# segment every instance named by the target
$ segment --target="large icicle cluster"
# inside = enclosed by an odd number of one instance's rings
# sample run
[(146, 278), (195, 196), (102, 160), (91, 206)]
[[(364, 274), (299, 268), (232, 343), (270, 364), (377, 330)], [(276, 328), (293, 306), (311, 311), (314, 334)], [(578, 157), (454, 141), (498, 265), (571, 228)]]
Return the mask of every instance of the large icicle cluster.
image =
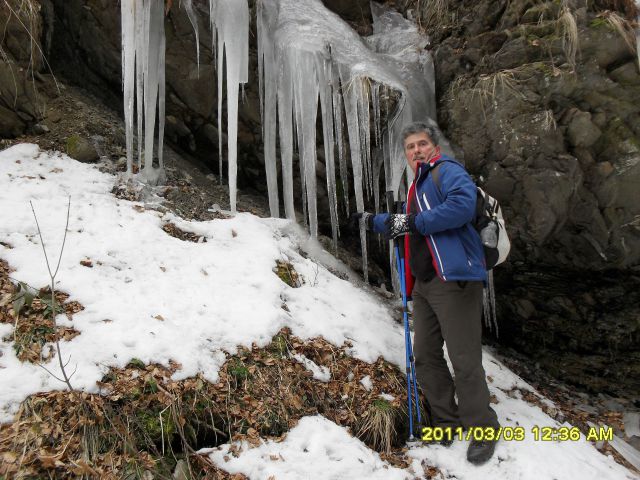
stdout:
[[(278, 181), (279, 171), (282, 178), (284, 215), (295, 220), (293, 173), (294, 148), (297, 147), (302, 188), (303, 217), (314, 237), (318, 235), (316, 168), (316, 125), (320, 109), (324, 159), (333, 241), (338, 238), (338, 188), (336, 177), (340, 179), (345, 205), (349, 211), (350, 170), (357, 211), (365, 210), (365, 194), (375, 199), (376, 210), (380, 208), (380, 173), (384, 172), (386, 190), (400, 192), (405, 166), (398, 134), (402, 126), (413, 119), (429, 120), (435, 116), (433, 64), (429, 54), (424, 51), (427, 41), (412, 24), (397, 13), (373, 3), (374, 34), (364, 40), (344, 21), (324, 7), (320, 0), (260, 0), (257, 4), (257, 15), (260, 98), (263, 125), (265, 160), (271, 215), (280, 217)], [(162, 175), (162, 141), (164, 126), (164, 29), (162, 0), (122, 0), (123, 78), (128, 167), (131, 174), (133, 159), (133, 127), (134, 97), (136, 102), (138, 137), (138, 165), (147, 157), (140, 175), (146, 182), (157, 182)], [(247, 0), (210, 0), (209, 7), (214, 52), (217, 57), (219, 160), (222, 173), (222, 89), (226, 79), (227, 98), (228, 177), (231, 211), (236, 209), (237, 133), (239, 84), (248, 82), (248, 42), (249, 12)], [(156, 107), (158, 116), (158, 153), (160, 169), (152, 169)], [(190, 0), (182, 0), (195, 31), (198, 44), (197, 20)], [(397, 99), (394, 112), (388, 111), (392, 91)], [(361, 240), (366, 273), (366, 244), (363, 230)], [(276, 157), (277, 138), (280, 151), (280, 166)], [(349, 153), (342, 143), (347, 140)]]
[[(138, 140), (137, 161), (140, 172), (137, 178), (147, 183), (157, 183), (164, 179), (163, 156), (163, 143), (165, 112), (165, 57), (164, 0), (121, 0), (122, 38), (122, 63), (128, 174), (132, 175), (133, 159), (134, 97), (137, 116), (137, 136)], [(249, 12), (247, 0), (210, 0), (209, 7), (214, 53), (217, 45), (219, 152), (220, 170), (222, 173), (222, 93), (224, 61), (226, 65), (229, 186), (231, 210), (235, 212), (236, 202), (237, 151), (237, 127), (239, 84), (248, 82), (248, 42)], [(196, 40), (196, 56), (199, 60), (199, 39), (197, 19), (191, 0), (180, 0), (194, 29)], [(159, 168), (153, 168), (153, 142), (157, 109), (158, 124), (158, 150)]]
[[(138, 178), (144, 182), (154, 184), (164, 179), (163, 153), (164, 122), (165, 114), (165, 44), (164, 21), (164, 2), (160, 0), (121, 0), (122, 47), (122, 62), (127, 158), (127, 171), (130, 176), (133, 172), (133, 152), (134, 98), (137, 117), (137, 163), (139, 170)], [(153, 168), (154, 137), (156, 122), (156, 110), (158, 119), (158, 152), (159, 168)]]
[[(374, 5), (374, 35), (364, 40), (336, 15), (326, 9), (319, 0), (262, 0), (258, 5), (258, 46), (261, 104), (265, 149), (265, 158), (271, 215), (279, 216), (278, 167), (276, 156), (276, 126), (278, 127), (285, 214), (288, 218), (295, 219), (293, 203), (293, 164), (294, 136), (297, 141), (304, 214), (313, 236), (318, 235), (316, 188), (316, 122), (320, 106), (328, 194), (334, 243), (338, 233), (338, 218), (336, 176), (338, 172), (348, 209), (348, 171), (346, 158), (350, 157), (357, 211), (363, 211), (365, 194), (376, 199), (376, 208), (379, 208), (379, 176), (383, 163), (386, 189), (398, 192), (405, 167), (398, 136), (402, 126), (413, 119), (428, 119), (435, 116), (433, 66), (430, 56), (423, 51), (427, 41), (414, 26), (399, 14)], [(400, 96), (396, 112), (389, 112), (388, 100), (392, 89)], [(343, 136), (347, 136), (350, 156), (345, 152), (342, 143)], [(366, 260), (366, 244), (361, 231), (363, 256)]]

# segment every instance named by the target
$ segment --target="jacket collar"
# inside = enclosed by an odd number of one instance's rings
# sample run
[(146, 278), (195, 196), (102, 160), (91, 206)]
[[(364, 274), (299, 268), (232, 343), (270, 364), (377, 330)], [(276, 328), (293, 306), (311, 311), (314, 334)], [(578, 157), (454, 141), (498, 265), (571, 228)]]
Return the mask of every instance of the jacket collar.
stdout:
[(434, 168), (434, 167), (444, 159), (442, 154), (440, 153), (433, 157), (427, 162), (419, 162), (418, 165), (416, 174), (415, 179), (419, 178), (427, 172)]

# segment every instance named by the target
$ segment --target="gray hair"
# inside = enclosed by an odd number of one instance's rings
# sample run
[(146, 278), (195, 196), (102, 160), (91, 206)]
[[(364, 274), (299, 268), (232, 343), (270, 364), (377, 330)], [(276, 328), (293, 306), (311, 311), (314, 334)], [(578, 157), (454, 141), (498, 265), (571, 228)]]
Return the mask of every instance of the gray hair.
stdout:
[(438, 145), (438, 139), (439, 135), (436, 129), (432, 126), (425, 122), (417, 121), (411, 123), (404, 126), (401, 132), (402, 141), (404, 142), (408, 136), (418, 133), (426, 133), (432, 141), (434, 145)]

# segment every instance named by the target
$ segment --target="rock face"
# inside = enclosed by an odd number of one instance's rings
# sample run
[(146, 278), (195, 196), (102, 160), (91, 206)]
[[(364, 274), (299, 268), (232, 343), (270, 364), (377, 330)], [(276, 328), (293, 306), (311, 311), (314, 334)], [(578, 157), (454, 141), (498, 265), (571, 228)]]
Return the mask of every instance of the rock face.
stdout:
[[(40, 72), (44, 70), (42, 48), (46, 48), (47, 29), (51, 16), (50, 2), (32, 0), (8, 0), (0, 6), (0, 18), (3, 28), (0, 46), (2, 53), (0, 61), (0, 138), (14, 138), (24, 133), (28, 126), (43, 118), (41, 94), (38, 90)], [(31, 38), (43, 40), (35, 43)]]
[(640, 83), (636, 53), (615, 25), (618, 19), (631, 32), (623, 17), (635, 18), (635, 10), (605, 10), (626, 2), (596, 2), (587, 9), (584, 3), (538, 2), (525, 1), (449, 1), (439, 2), (441, 9), (425, 8), (430, 2), (407, 1), (404, 5), (430, 33), (435, 56), (440, 122), (449, 138), (461, 148), (467, 168), (502, 204), (514, 248), (507, 266), (496, 270), (499, 288), (501, 341), (530, 354), (555, 373), (594, 390), (609, 390), (619, 393), (640, 392), (640, 310), (635, 296), (640, 286)]

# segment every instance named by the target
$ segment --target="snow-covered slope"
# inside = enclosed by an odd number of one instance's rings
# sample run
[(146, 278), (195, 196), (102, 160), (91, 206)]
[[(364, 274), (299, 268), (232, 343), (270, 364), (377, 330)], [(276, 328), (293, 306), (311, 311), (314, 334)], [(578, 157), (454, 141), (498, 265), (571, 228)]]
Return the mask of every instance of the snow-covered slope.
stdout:
[[(403, 334), (388, 308), (372, 294), (334, 276), (321, 265), (297, 252), (301, 243), (309, 241), (307, 236), (287, 220), (261, 219), (249, 214), (237, 214), (233, 218), (194, 223), (116, 197), (110, 193), (116, 178), (62, 155), (42, 152), (35, 145), (20, 144), (0, 153), (0, 255), (14, 270), (11, 277), (39, 288), (48, 284), (48, 275), (29, 201), (33, 201), (50, 259), (57, 260), (64, 232), (68, 196), (72, 196), (69, 229), (56, 286), (86, 307), (70, 321), (62, 314), (57, 323), (74, 327), (81, 334), (60, 346), (76, 372), (71, 382), (75, 388), (97, 392), (96, 382), (112, 366), (122, 367), (132, 358), (165, 364), (172, 360), (183, 366), (176, 374), (180, 379), (201, 372), (213, 382), (227, 352), (234, 353), (238, 346), (266, 345), (283, 326), (290, 326), (294, 335), (304, 338), (320, 336), (339, 346), (349, 341), (352, 356), (371, 362), (381, 355), (399, 366), (403, 363)], [(600, 453), (584, 439), (576, 442), (535, 442), (530, 427), (559, 425), (539, 408), (506, 393), (514, 389), (533, 390), (487, 352), (484, 363), (502, 426), (525, 427), (525, 441), (500, 441), (493, 459), (484, 467), (473, 467), (464, 460), (466, 441), (458, 441), (449, 449), (437, 446), (419, 448), (408, 452), (414, 463), (407, 472), (390, 466), (345, 430), (321, 417), (305, 417), (283, 443), (266, 442), (255, 450), (245, 445), (240, 456), (227, 463), (224, 458), (229, 445), (211, 453), (211, 459), (231, 471), (245, 472), (252, 478), (396, 478), (422, 477), (424, 465), (432, 465), (457, 478), (551, 479), (556, 478), (604, 479), (633, 478), (633, 474)], [(64, 386), (34, 364), (18, 361), (12, 347), (12, 324), (0, 325), (0, 421), (9, 423), (20, 402), (31, 394)], [(293, 289), (282, 282), (273, 272), (277, 260), (288, 260), (304, 278), (303, 286)], [(166, 234), (161, 227), (167, 222), (206, 238), (206, 243), (184, 242)], [(92, 268), (79, 262), (90, 259)], [(55, 371), (55, 361), (50, 359), (49, 367)]]

